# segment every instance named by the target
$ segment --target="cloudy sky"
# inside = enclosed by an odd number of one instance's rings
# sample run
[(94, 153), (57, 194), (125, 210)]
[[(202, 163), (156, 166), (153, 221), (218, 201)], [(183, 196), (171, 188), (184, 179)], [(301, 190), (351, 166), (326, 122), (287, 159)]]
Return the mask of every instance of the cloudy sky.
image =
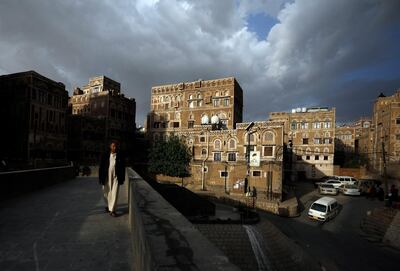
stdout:
[(232, 76), (236, 77), (244, 90), (244, 120), (265, 120), (271, 111), (287, 111), (294, 107), (313, 106), (333, 106), (337, 108), (337, 120), (341, 122), (350, 121), (371, 113), (372, 103), (380, 92), (390, 95), (400, 88), (400, 0), (290, 0), (201, 0), (191, 1), (169, 0), (72, 1), (56, 0), (5, 0), (0, 2), (0, 75), (32, 69), (55, 80), (63, 82), (71, 93), (72, 88), (86, 84), (90, 76), (105, 75), (121, 82), (123, 90), (129, 96), (136, 98), (137, 106), (137, 123), (142, 124), (149, 109), (151, 86), (162, 84)]

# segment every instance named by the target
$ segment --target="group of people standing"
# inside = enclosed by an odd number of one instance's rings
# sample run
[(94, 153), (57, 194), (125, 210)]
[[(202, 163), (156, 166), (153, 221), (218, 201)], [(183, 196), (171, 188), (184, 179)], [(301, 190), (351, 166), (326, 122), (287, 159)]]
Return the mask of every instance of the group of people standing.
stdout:
[[(373, 200), (373, 199), (377, 198), (381, 201), (385, 201), (385, 194), (383, 189), (381, 185), (379, 184), (373, 184), (368, 186), (367, 185), (366, 193), (366, 197)], [(388, 207), (394, 205), (392, 204), (399, 201), (398, 190), (398, 189), (393, 183), (390, 188), (387, 195), (386, 194), (387, 203)]]

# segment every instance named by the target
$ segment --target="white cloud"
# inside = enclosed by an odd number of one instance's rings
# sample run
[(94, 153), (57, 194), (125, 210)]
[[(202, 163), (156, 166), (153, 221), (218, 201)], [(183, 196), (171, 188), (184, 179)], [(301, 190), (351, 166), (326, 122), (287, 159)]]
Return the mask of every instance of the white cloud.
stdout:
[[(360, 0), (280, 1), (213, 1), (91, 1), (52, 1), (50, 6), (46, 0), (28, 1), (1, 1), (0, 6), (0, 37), (7, 37), (0, 40), (0, 72), (12, 72), (33, 69), (56, 80), (65, 82), (68, 88), (85, 84), (90, 76), (104, 74), (121, 82), (128, 95), (137, 98), (138, 123), (142, 122), (149, 109), (150, 87), (157, 84), (195, 80), (199, 78), (208, 79), (224, 76), (236, 76), (244, 89), (245, 119), (264, 119), (271, 110), (285, 110), (298, 105), (309, 105), (310, 101), (336, 105), (331, 93), (343, 91), (338, 84), (344, 74), (360, 68), (380, 63), (389, 56), (399, 57), (391, 37), (387, 35), (389, 29), (399, 27), (399, 17), (396, 13), (400, 6), (399, 1), (391, 0), (381, 2)], [(279, 23), (274, 26), (265, 40), (258, 41), (255, 33), (250, 32), (246, 26), (247, 14), (261, 12), (278, 19)], [(356, 113), (347, 112), (347, 117), (354, 117)], [(359, 110), (364, 110), (368, 107), (365, 102)], [(342, 98), (346, 106), (348, 99)]]

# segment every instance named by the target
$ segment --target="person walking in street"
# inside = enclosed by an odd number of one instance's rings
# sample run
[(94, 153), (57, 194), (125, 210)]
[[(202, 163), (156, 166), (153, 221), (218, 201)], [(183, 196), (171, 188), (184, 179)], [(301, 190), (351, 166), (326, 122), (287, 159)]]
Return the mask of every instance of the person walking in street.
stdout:
[(99, 182), (102, 186), (103, 190), (103, 195), (106, 206), (105, 209), (111, 216), (116, 217), (116, 208), (118, 199), (118, 195), (119, 185), (123, 185), (125, 178), (125, 162), (124, 158), (119, 149), (119, 145), (117, 141), (112, 141), (107, 152), (102, 156), (99, 167)]

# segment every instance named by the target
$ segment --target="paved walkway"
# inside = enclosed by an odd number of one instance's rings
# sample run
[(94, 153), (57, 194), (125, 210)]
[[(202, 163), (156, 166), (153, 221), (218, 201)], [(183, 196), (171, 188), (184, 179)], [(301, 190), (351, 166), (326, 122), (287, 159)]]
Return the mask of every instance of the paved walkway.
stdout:
[(118, 212), (120, 216), (115, 219), (104, 212), (104, 206), (100, 187), (95, 177), (79, 177), (73, 180), (40, 190), (11, 200), (0, 202), (0, 270), (4, 271), (9, 270), (47, 270), (51, 271), (64, 270), (132, 270), (132, 254), (128, 224), (127, 189), (127, 184), (121, 187)]

